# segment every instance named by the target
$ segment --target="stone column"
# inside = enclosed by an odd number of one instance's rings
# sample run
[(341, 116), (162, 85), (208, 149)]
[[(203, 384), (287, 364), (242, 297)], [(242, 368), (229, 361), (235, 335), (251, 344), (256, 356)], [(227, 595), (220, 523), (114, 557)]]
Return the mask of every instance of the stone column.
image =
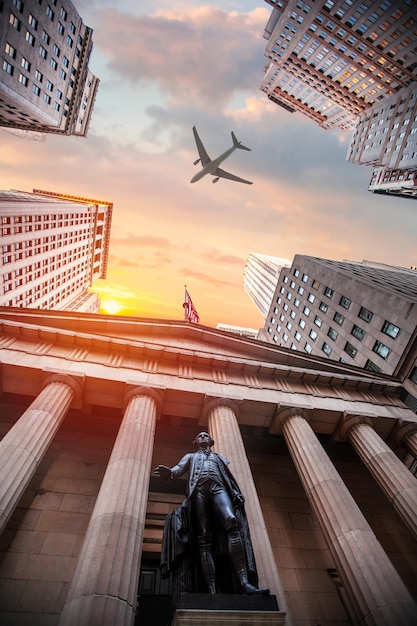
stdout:
[(395, 436), (396, 443), (399, 445), (403, 445), (408, 451), (411, 454), (417, 459), (417, 423), (411, 422), (401, 422)]
[(129, 391), (126, 397), (127, 404), (121, 424), (90, 521), (60, 621), (60, 626), (130, 626), (134, 623), (142, 546), (157, 413), (162, 403), (162, 397), (157, 391), (147, 388), (135, 387)]
[(258, 572), (260, 587), (267, 586), (272, 594), (276, 595), (280, 612), (287, 612), (287, 605), (265, 523), (254, 481), (244, 446), (237, 419), (238, 408), (234, 403), (226, 399), (215, 399), (208, 401), (204, 408), (204, 413), (208, 421), (208, 430), (215, 442), (215, 450), (227, 458), (230, 462), (230, 469), (245, 497), (245, 504)]
[(413, 475), (375, 431), (367, 419), (360, 416), (346, 416), (340, 434), (350, 442), (393, 505), (411, 532), (417, 537), (417, 480)]
[(0, 442), (0, 533), (3, 530), (35, 472), (77, 393), (82, 388), (73, 377), (65, 375), (54, 375), (48, 377), (44, 383), (44, 388), (28, 408)]
[(305, 413), (298, 409), (286, 409), (277, 414), (273, 432), (282, 432), (307, 495), (325, 536), (339, 572), (355, 608), (358, 623), (370, 626), (411, 626), (416, 623), (417, 607), (415, 603), (347, 488), (325, 452), (309, 424)]

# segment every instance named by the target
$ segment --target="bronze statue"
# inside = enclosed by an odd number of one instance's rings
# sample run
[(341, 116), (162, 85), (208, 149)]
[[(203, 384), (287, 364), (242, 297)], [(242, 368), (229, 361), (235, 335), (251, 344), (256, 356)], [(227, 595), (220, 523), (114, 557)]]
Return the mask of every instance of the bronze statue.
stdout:
[(218, 593), (269, 594), (268, 588), (257, 588), (258, 579), (244, 503), (244, 497), (228, 467), (229, 461), (222, 456), (211, 451), (214, 442), (208, 433), (200, 432), (193, 442), (198, 451), (186, 454), (172, 469), (161, 464), (153, 471), (165, 481), (182, 476), (187, 471), (189, 475), (186, 498), (182, 505), (168, 516), (165, 524), (161, 560), (162, 576), (168, 576), (170, 571), (174, 572), (177, 591)]

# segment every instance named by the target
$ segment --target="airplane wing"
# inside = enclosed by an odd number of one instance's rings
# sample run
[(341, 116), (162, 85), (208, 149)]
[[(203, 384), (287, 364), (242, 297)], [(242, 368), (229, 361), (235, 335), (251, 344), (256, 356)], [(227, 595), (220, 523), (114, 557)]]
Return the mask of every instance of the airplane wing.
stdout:
[(194, 125), (193, 130), (194, 136), (196, 144), (201, 161), (201, 163), (203, 167), (207, 165), (207, 164), (211, 162), (211, 160), (204, 147), (198, 134), (195, 126)]
[(228, 172), (220, 168), (218, 168), (211, 174), (214, 176), (220, 177), (231, 180), (237, 182), (248, 184), (253, 184), (253, 182), (243, 179)]

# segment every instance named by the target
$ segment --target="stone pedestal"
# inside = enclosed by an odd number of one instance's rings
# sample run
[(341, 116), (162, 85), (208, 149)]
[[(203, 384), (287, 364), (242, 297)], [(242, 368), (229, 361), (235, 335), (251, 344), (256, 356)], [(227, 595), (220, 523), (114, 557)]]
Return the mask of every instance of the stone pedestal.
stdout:
[(207, 594), (181, 594), (179, 602), (171, 626), (280, 626), (285, 624), (285, 613), (279, 611), (275, 596), (251, 596), (228, 594), (217, 594), (211, 596)]

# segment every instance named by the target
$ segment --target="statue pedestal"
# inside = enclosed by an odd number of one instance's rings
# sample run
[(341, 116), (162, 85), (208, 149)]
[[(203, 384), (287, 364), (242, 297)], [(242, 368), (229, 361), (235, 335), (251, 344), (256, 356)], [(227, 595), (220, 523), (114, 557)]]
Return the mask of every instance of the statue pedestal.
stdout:
[(285, 612), (279, 611), (275, 596), (267, 596), (224, 594), (181, 594), (171, 626), (281, 626), (285, 624)]

